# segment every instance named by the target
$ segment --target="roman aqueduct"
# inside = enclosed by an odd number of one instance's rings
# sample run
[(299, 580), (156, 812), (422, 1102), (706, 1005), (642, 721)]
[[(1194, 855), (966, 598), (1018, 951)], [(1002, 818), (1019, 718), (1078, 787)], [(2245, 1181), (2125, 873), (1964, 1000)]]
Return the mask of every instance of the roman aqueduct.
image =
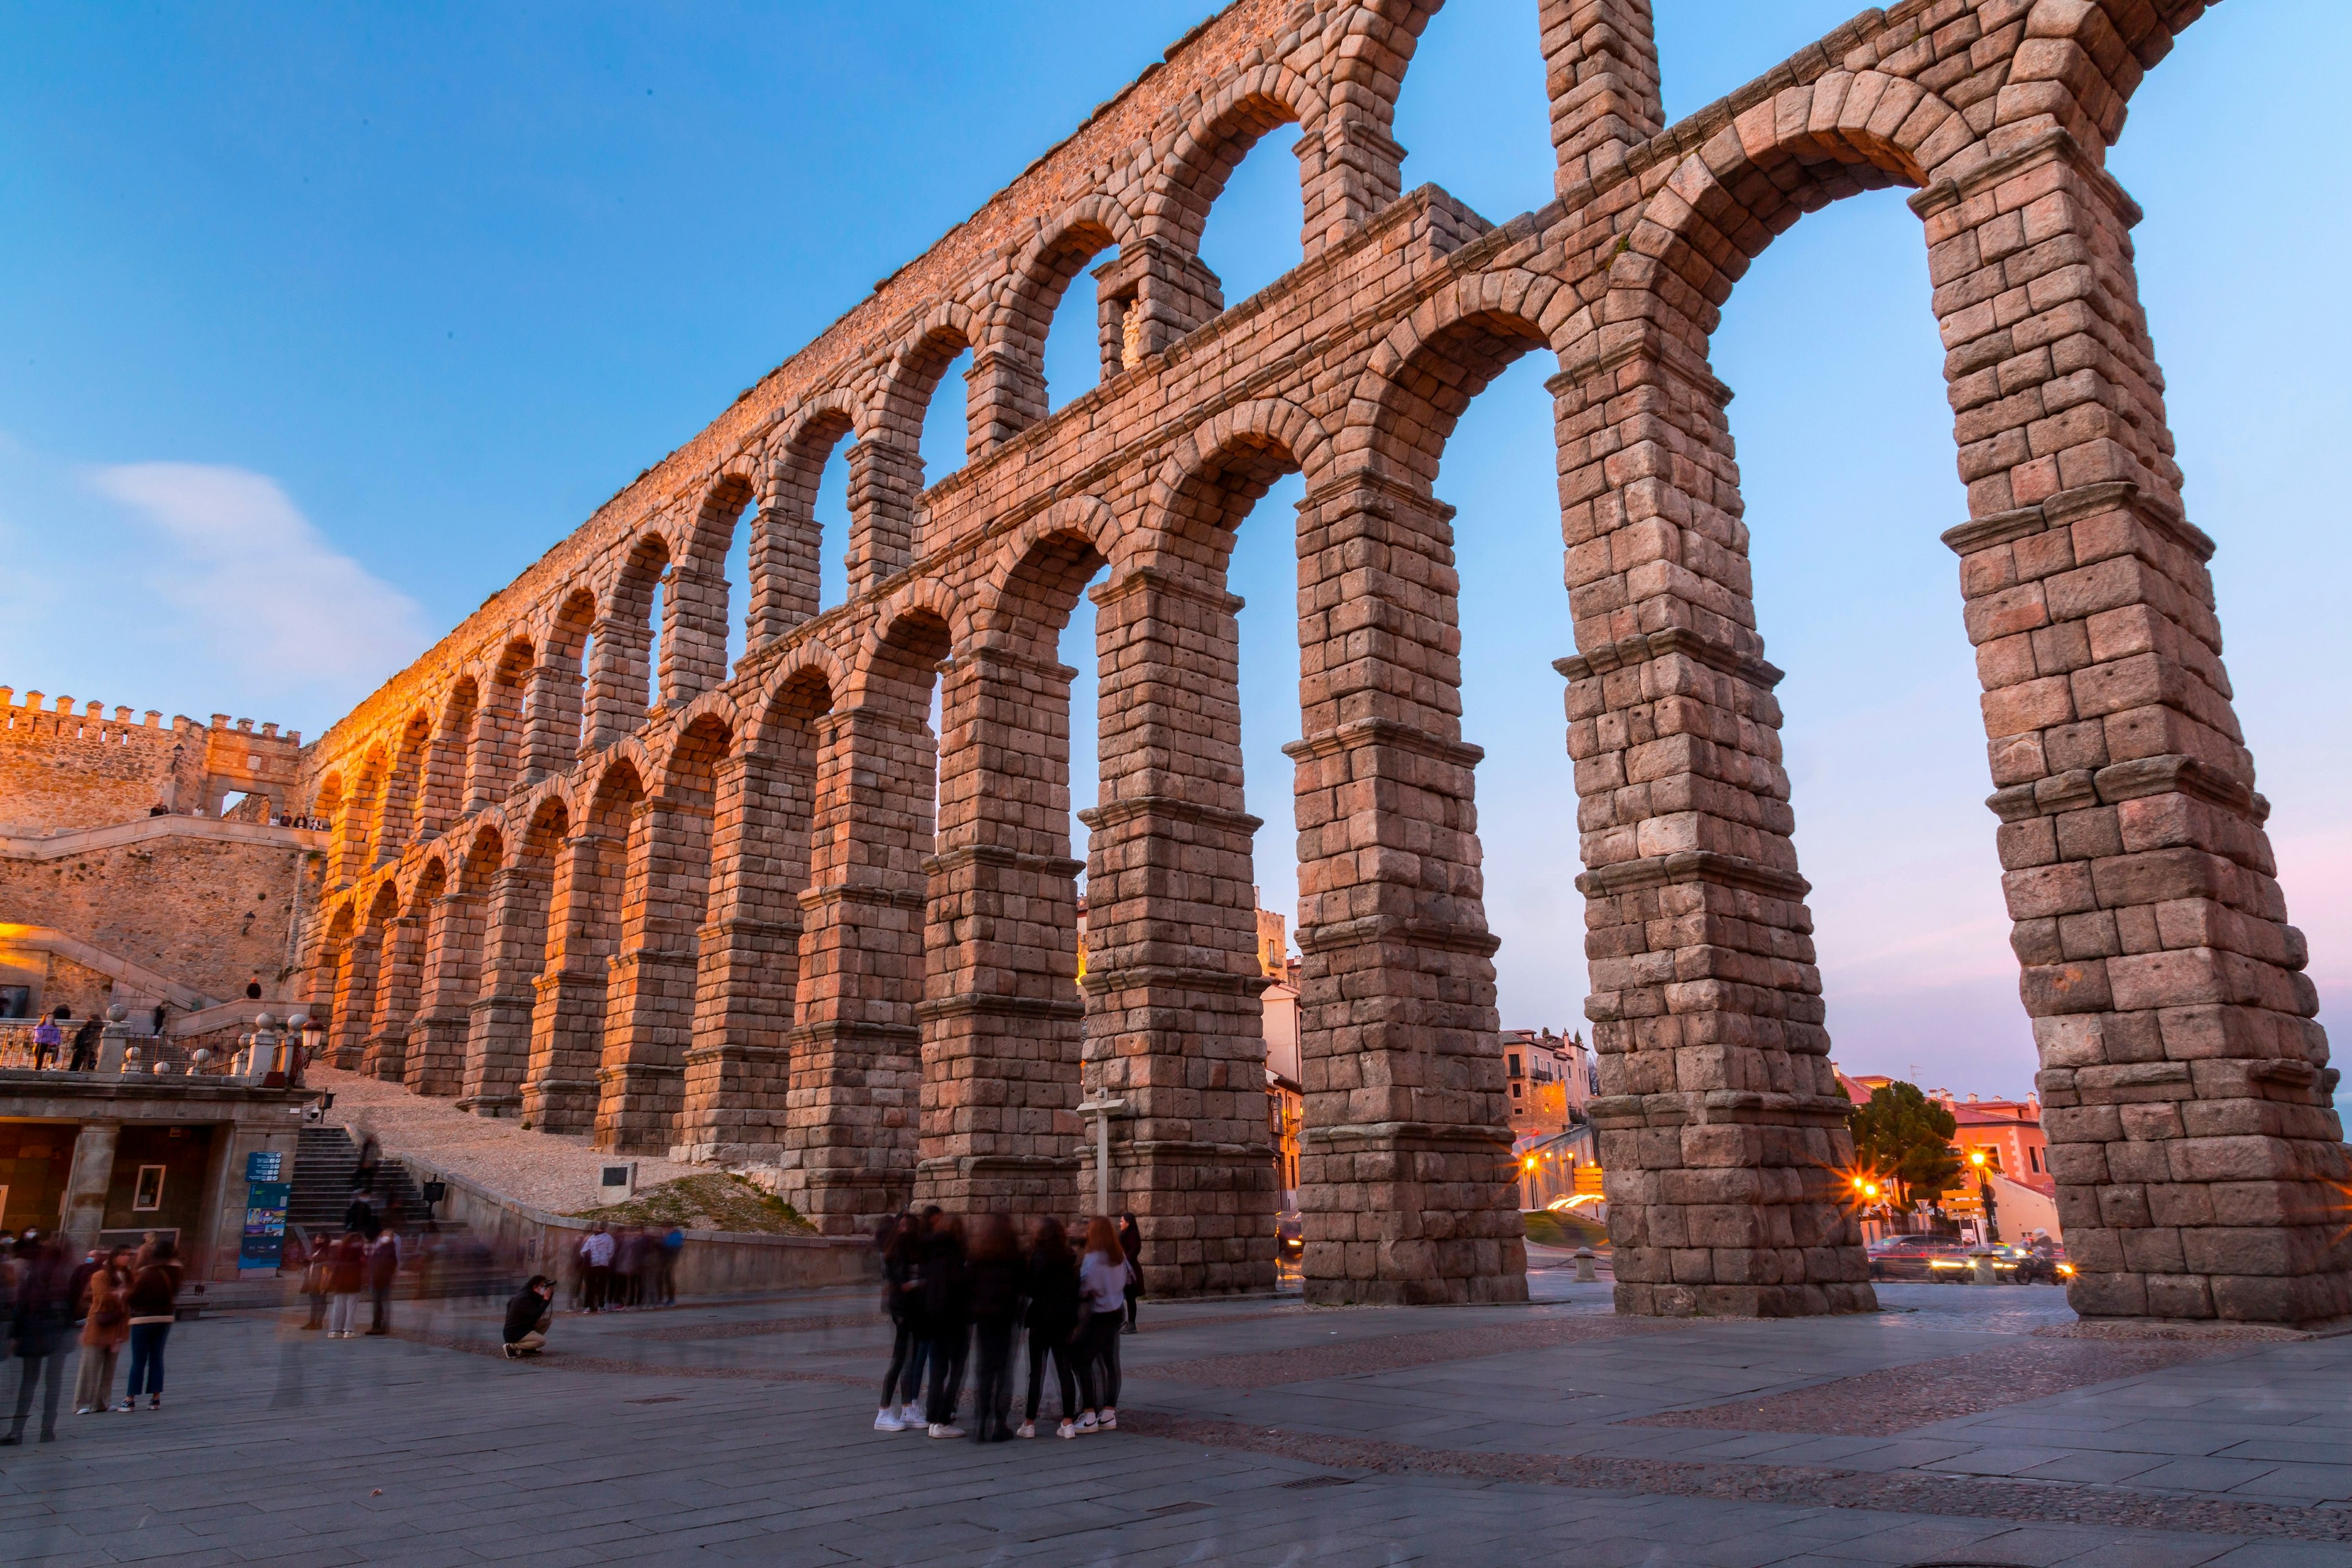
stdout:
[[(1452, 512), (1432, 488), (1455, 419), (1517, 355), (1550, 354), (1573, 657), (1560, 661), (1582, 838), (1601, 1129), (1622, 1311), (1780, 1314), (1864, 1310), (1873, 1300), (1838, 1172), (1851, 1157), (1826, 1036), (1727, 423), (1707, 343), (1744, 268), (1802, 216), (1863, 190), (1907, 186), (1928, 247), (1968, 516), (1949, 532), (1979, 662), (2006, 887), (2081, 1312), (2295, 1321), (2352, 1314), (2344, 1151), (2302, 941), (2286, 918), (2221, 659), (2205, 536), (2188, 518), (2131, 258), (2135, 204), (2103, 168), (2135, 87), (2205, 7), (2196, 0), (1916, 0), (1866, 13), (1721, 102), (1664, 125), (1647, 0), (1542, 0), (1558, 199), (1497, 227), (1433, 186), (1402, 193), (1390, 113), (1435, 0), (1238, 0), (338, 723), (310, 753), (310, 808), (336, 823), (329, 895), (304, 938), (310, 982), (341, 1063), (605, 1146), (780, 1165), (786, 1194), (829, 1232), (849, 1233), (908, 1202), (1074, 1212), (1095, 1186), (1087, 1105), (1115, 1105), (1111, 1186), (1144, 1219), (1155, 1291), (1263, 1289), (1275, 1270), (1247, 816), (1240, 795), (1235, 606), (1223, 577), (1236, 527), (1276, 479), (1299, 470), (1299, 849), (1307, 1290), (1316, 1300), (1511, 1300), (1525, 1293), (1467, 746), (1461, 741)], [(1231, 309), (1195, 252), (1205, 216), (1243, 153), (1290, 124), (1307, 213), (1302, 266)], [(1076, 981), (1064, 625), (1082, 590), (1097, 606), (1101, 802), (1088, 816), (1088, 973)], [(1041, 342), (1062, 293), (1096, 267), (1103, 383), (1049, 416)], [(847, 441), (852, 518), (848, 601), (821, 608), (814, 490), (828, 454)], [(946, 365), (968, 348), (969, 464), (926, 489), (917, 437)], [(751, 529), (749, 604), (730, 604), (721, 564), (737, 528)]]

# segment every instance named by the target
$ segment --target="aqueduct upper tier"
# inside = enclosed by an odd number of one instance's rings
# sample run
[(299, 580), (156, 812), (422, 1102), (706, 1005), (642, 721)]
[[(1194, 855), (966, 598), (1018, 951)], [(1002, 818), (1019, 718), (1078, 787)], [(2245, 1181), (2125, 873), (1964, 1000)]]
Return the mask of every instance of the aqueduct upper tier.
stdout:
[[(2104, 169), (2133, 89), (2204, 7), (2194, 0), (1916, 0), (1864, 15), (1698, 114), (1664, 125), (1648, 0), (1541, 0), (1558, 199), (1497, 227), (1432, 186), (1402, 194), (1391, 110), (1435, 3), (1238, 0), (363, 703), (310, 752), (309, 799), (337, 824), (331, 883), (305, 950), (340, 1059), (468, 1107), (629, 1147), (771, 1164), (803, 1211), (845, 1233), (907, 1203), (1070, 1210), (1095, 1189), (1093, 1117), (1111, 1117), (1109, 1184), (1144, 1225), (1153, 1290), (1233, 1291), (1272, 1282), (1272, 1190), (1237, 710), (1234, 531), (1275, 479), (1299, 471), (1300, 732), (1296, 742), (1307, 1290), (1321, 1300), (1507, 1300), (1525, 1293), (1472, 787), (1479, 752), (1461, 740), (1452, 513), (1432, 487), (1454, 420), (1517, 355), (1550, 355), (1572, 656), (1560, 661), (1582, 837), (1601, 1130), (1622, 1310), (1769, 1314), (1864, 1310), (1873, 1300), (1840, 1173), (1853, 1158), (1833, 1079), (1725, 406), (1707, 342), (1744, 268), (1801, 216), (1859, 190), (1907, 186), (1928, 245), (1969, 517), (1949, 532), (1981, 675), (2001, 854), (2081, 1312), (2295, 1322), (2352, 1313), (2335, 1083), (2222, 671), (2204, 536), (2188, 519), (2132, 264), (2133, 203)], [(1241, 155), (1291, 125), (1306, 215), (1301, 267), (1230, 309), (1196, 251), (1203, 219)], [(1097, 605), (1101, 803), (1088, 814), (1088, 972), (1076, 976), (1065, 623), (1082, 590)], [(1049, 416), (1041, 342), (1062, 293), (1094, 265), (1103, 383)], [(821, 608), (814, 493), (826, 454), (850, 442), (849, 599)], [(967, 348), (968, 465), (926, 489), (917, 436), (947, 364)], [(749, 604), (730, 604), (721, 564), (737, 527), (751, 529)]]

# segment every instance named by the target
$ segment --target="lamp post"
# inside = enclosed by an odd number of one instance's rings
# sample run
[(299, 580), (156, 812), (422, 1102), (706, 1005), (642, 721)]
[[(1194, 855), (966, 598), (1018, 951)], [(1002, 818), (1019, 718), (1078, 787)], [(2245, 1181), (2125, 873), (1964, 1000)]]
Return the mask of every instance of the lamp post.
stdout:
[(1975, 1171), (1981, 1209), (1984, 1216), (1984, 1239), (1988, 1246), (1998, 1240), (1997, 1219), (1994, 1196), (1990, 1187), (1987, 1174), (1989, 1163), (1985, 1150), (1978, 1148), (1969, 1151), (1969, 1161)]

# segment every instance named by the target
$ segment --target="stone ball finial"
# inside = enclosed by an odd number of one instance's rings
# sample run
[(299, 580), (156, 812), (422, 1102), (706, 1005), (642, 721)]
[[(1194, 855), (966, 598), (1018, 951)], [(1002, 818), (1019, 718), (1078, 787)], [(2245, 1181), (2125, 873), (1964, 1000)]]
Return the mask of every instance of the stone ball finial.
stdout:
[(289, 1016), (286, 1022), (288, 1028), (299, 1032), (307, 1028), (311, 1021), (309, 1013), (298, 1013)]
[(123, 1004), (114, 1004), (108, 1007), (106, 1016), (108, 1022), (119, 1024), (124, 1022), (128, 1016), (128, 1009)]
[(264, 1012), (257, 1016), (255, 1022), (257, 1029), (268, 1029), (276, 1027), (276, 1020), (273, 1015)]

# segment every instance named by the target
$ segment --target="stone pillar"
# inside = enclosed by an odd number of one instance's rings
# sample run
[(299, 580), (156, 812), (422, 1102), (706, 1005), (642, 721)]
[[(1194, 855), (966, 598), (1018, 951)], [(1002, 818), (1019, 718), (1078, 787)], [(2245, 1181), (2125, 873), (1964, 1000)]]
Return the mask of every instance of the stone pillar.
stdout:
[(333, 1066), (343, 1071), (358, 1071), (365, 1051), (365, 1043), (373, 1026), (375, 1003), (375, 986), (380, 963), (383, 932), (381, 922), (371, 921), (358, 927), (346, 942), (338, 965), (330, 1048)]
[[(1159, 353), (1221, 312), (1225, 308), (1220, 279), (1195, 256), (1163, 236), (1145, 233), (1122, 247), (1117, 258), (1095, 269), (1100, 300), (1117, 302), (1133, 312), (1136, 351), (1140, 357)], [(1038, 381), (1036, 418), (1044, 416), (1042, 375)]]
[(464, 814), (475, 813), (504, 799), (514, 784), (525, 740), (522, 716), (516, 704), (521, 689), (492, 679), (475, 714), (465, 764)]
[(424, 918), (411, 910), (385, 922), (382, 964), (375, 989), (373, 1018), (362, 1052), (359, 1071), (393, 1083), (404, 1080), (408, 1025), (416, 1006), (422, 963)]
[(737, 753), (721, 763), (717, 775), (708, 920), (697, 934), (698, 967), (692, 1043), (685, 1058), (684, 1105), (676, 1159), (778, 1164), (782, 1159), (789, 1082), (789, 1038), (793, 1015), (802, 920), (796, 890), (806, 882), (813, 779), (809, 759)]
[(1293, 150), (1299, 161), (1304, 185), (1303, 260), (1311, 261), (1326, 250), (1343, 243), (1399, 195), (1405, 149), (1391, 136), (1384, 113), (1376, 118), (1372, 102), (1364, 101), (1360, 85), (1351, 83), (1353, 100), (1328, 112), (1320, 128), (1299, 138)]
[(728, 584), (721, 562), (674, 566), (664, 585), (663, 608), (665, 626), (660, 643), (659, 689), (666, 703), (682, 704), (727, 679), (727, 634)]
[(1627, 148), (1656, 135), (1665, 123), (1660, 94), (1660, 76), (1650, 0), (1540, 0), (1539, 18), (1557, 162), (1556, 190), (1563, 197), (1622, 164)]
[(446, 1098), (457, 1094), (463, 1085), (471, 1018), (470, 1005), (478, 990), (485, 900), (478, 894), (452, 891), (433, 901), (426, 914), (429, 927), (419, 984), (420, 1008), (409, 1027), (404, 1068), (404, 1083), (414, 1093)]
[(764, 496), (755, 518), (748, 566), (751, 597), (746, 615), (747, 649), (759, 648), (814, 616), (819, 612), (821, 534), (812, 517), (801, 518), (772, 491)]
[(530, 1061), (520, 1090), (523, 1124), (546, 1131), (578, 1132), (593, 1129), (599, 1102), (598, 1071), (604, 1031), (606, 994), (613, 953), (605, 907), (618, 895), (617, 879), (607, 874), (624, 847), (592, 828), (562, 839), (558, 849), (551, 891), (549, 940), (544, 965), (532, 983), (536, 994), (531, 1027)]
[(619, 952), (612, 962), (595, 1128), (596, 1147), (617, 1151), (667, 1152), (676, 1141), (685, 1060), (693, 1025), (697, 975), (696, 932), (704, 913), (709, 875), (710, 823), (708, 799), (667, 792), (650, 796), (634, 816), (622, 902)]
[(585, 716), (578, 752), (583, 757), (621, 741), (646, 721), (649, 678), (647, 626), (628, 616), (608, 614), (594, 623), (591, 668), (588, 672)]
[(858, 441), (851, 447), (848, 494), (851, 524), (847, 564), (848, 593), (855, 598), (908, 566), (913, 559), (913, 521), (923, 470), (919, 453), (877, 438)]
[(1967, 626), (1978, 659), (2012, 938), (2040, 1052), (2043, 1122), (2081, 1314), (2295, 1324), (2352, 1315), (2352, 1234), (2345, 1224), (2347, 1161), (2303, 934), (2288, 924), (2254, 773), (2232, 707), (2208, 561), (2215, 546), (2184, 514), (2157, 365), (2137, 292), (2129, 233), (2138, 209), (2072, 136), (2053, 130), (1954, 183), (1920, 192), (1972, 520), (1944, 537), (1960, 557)]
[(924, 975), (920, 1156), (913, 1200), (971, 1215), (994, 1209), (1029, 1215), (1064, 1212), (1071, 1192), (1083, 1011), (1076, 987), (1076, 877), (1083, 866), (1069, 856), (1069, 688), (1076, 670), (999, 647), (983, 647), (945, 666), (937, 854), (922, 863), (929, 885)]
[(920, 1075), (916, 1010), (922, 991), (924, 886), (919, 864), (929, 849), (934, 743), (926, 721), (870, 703), (815, 721), (821, 742), (811, 887), (799, 896), (804, 922), (785, 1136), (783, 1194), (827, 1235), (857, 1234), (906, 1204), (913, 1181)]
[(500, 869), (493, 878), (488, 897), (478, 990), (468, 1003), (464, 1076), (457, 1105), (479, 1116), (497, 1117), (515, 1112), (520, 1106), (520, 1086), (530, 1058), (535, 994), (532, 984), (545, 959), (550, 879), (542, 865), (526, 859)]
[(576, 659), (548, 655), (531, 669), (524, 735), (522, 783), (527, 785), (568, 770), (581, 748), (583, 680)]
[(1606, 330), (1599, 356), (1555, 377), (1568, 583), (1580, 656), (1561, 661), (1579, 806), (1592, 994), (1587, 1003), (1602, 1093), (1590, 1105), (1606, 1182), (1620, 1311), (1661, 1315), (1783, 1316), (1874, 1309), (1857, 1225), (1843, 1206), (1853, 1155), (1845, 1100), (1834, 1080), (1778, 732), (1781, 718), (1755, 623), (1725, 389), (1681, 342), (1636, 319)]
[(120, 1127), (116, 1122), (94, 1122), (82, 1125), (77, 1135), (58, 1222), (59, 1232), (70, 1238), (76, 1252), (94, 1245), (102, 1227)]
[(1300, 852), (1300, 1053), (1306, 1100), (1299, 1173), (1307, 1296), (1317, 1301), (1444, 1302), (1525, 1300), (1525, 1258), (1495, 1000), (1494, 939), (1486, 927), (1472, 780), (1481, 751), (1462, 742), (1451, 508), (1403, 485), (1360, 473), (1311, 493), (1300, 510), (1303, 738), (1284, 749), (1294, 760)]
[[(1101, 805), (1082, 816), (1090, 829), (1083, 1089), (1088, 1102), (1122, 1105), (1109, 1144), (1112, 1205), (1136, 1213), (1146, 1242), (1146, 1287), (1155, 1295), (1271, 1289), (1274, 1280), (1275, 1153), (1270, 1140), (1260, 995), (1266, 984), (1257, 962), (1251, 850), (1259, 820), (1243, 811), (1237, 677), (1237, 599), (1219, 584), (1133, 567), (1089, 591), (1097, 607)], [(1077, 1198), (1090, 1211), (1097, 1186), (1092, 1120), (1079, 1131)]]

